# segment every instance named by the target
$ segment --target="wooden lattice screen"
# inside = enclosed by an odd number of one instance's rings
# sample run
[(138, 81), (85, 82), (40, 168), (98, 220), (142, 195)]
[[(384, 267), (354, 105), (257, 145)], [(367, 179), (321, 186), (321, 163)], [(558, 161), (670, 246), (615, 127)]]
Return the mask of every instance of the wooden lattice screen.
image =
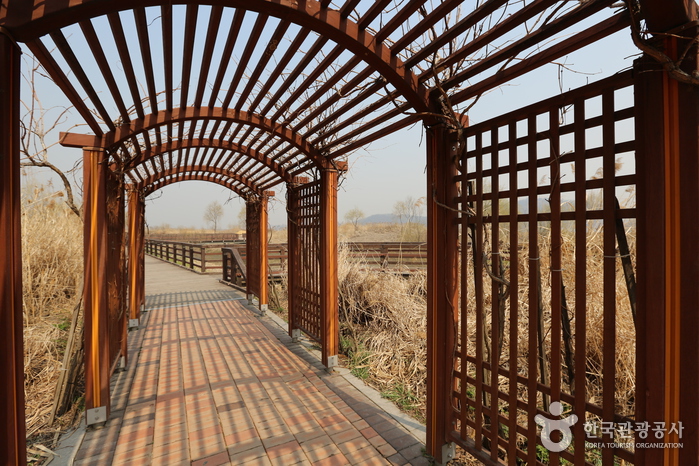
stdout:
[(322, 329), (321, 324), (320, 274), (321, 182), (316, 181), (288, 188), (288, 210), (289, 278), (289, 312), (290, 332), (295, 329), (300, 329), (317, 341), (321, 342)]
[[(452, 416), (446, 430), (451, 439), (487, 462), (514, 464), (558, 463), (555, 457), (579, 463), (583, 458), (592, 463), (633, 462), (633, 449), (592, 447), (584, 442), (634, 442), (635, 331), (635, 152), (633, 83), (630, 71), (471, 127), (464, 130), (457, 182), (461, 246), (460, 269), (460, 298), (451, 389)], [(541, 447), (541, 429), (534, 420), (537, 414), (554, 420), (548, 409), (553, 401), (560, 401), (564, 409), (560, 419), (576, 414), (571, 447), (557, 454)], [(625, 433), (619, 427), (632, 427)]]
[(261, 222), (260, 223), (262, 204), (258, 199), (249, 199), (246, 204), (246, 273), (247, 271), (246, 283), (248, 294), (253, 294), (259, 297), (261, 296), (261, 273), (260, 266), (261, 262), (260, 257), (262, 246), (263, 239), (260, 234)]

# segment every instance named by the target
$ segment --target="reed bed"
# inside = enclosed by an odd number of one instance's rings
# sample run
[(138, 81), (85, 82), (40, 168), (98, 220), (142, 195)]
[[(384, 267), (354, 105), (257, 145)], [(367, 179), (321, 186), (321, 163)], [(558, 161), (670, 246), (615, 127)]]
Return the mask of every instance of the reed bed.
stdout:
[(75, 403), (72, 409), (49, 426), (56, 387), (73, 311), (78, 304), (82, 280), (83, 257), (82, 246), (82, 221), (64, 205), (60, 193), (49, 193), (44, 186), (31, 185), (23, 191), (22, 209), (23, 298), (24, 304), (24, 353), (26, 416), (28, 450), (34, 462), (49, 455), (45, 450), (53, 447), (59, 433), (74, 422), (81, 403)]
[(365, 269), (366, 263), (350, 258), (348, 249), (342, 247), (339, 252), (338, 267), (341, 330), (344, 342), (343, 346), (354, 373), (365, 379), (407, 412), (423, 420), (426, 400), (426, 359), (427, 355), (426, 340), (426, 272), (411, 273), (407, 279), (395, 272)]

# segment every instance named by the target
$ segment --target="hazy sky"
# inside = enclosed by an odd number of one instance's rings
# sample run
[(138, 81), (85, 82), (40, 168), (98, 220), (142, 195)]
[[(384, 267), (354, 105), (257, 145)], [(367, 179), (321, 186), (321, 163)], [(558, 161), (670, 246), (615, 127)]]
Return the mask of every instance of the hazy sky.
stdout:
[[(340, 222), (348, 210), (357, 207), (367, 215), (391, 213), (394, 203), (407, 197), (419, 198), (425, 196), (425, 145), (423, 128), (419, 124), (373, 143), (349, 156), (350, 169), (342, 183), (338, 198)], [(622, 31), (605, 39), (589, 50), (558, 60), (570, 70), (551, 63), (537, 72), (494, 91), (482, 97), (469, 113), (471, 123), (478, 123), (499, 114), (605, 77), (619, 70), (629, 68), (637, 54), (628, 31)], [(228, 202), (230, 192), (220, 186), (204, 182), (187, 181), (171, 185), (150, 196), (147, 202), (147, 221), (150, 227), (167, 224), (173, 227), (204, 227), (203, 210), (211, 201)], [(81, 150), (67, 149), (56, 146), (51, 149), (51, 160), (64, 169), (72, 167), (81, 157)], [(41, 80), (39, 87), (43, 105), (49, 107), (67, 105), (67, 101), (51, 82)], [(270, 225), (286, 225), (283, 186), (276, 186), (277, 195), (270, 205)], [(234, 194), (234, 198), (224, 206), (225, 215), (221, 224), (226, 228), (237, 223), (238, 214), (243, 204)], [(64, 130), (76, 123), (80, 123), (79, 116), (72, 114), (60, 127)], [(58, 138), (57, 130), (48, 137), (49, 144), (55, 142)], [(34, 179), (43, 180), (45, 175), (38, 172)], [(76, 132), (88, 132), (86, 127), (75, 129)], [(78, 187), (82, 180), (76, 179)], [(54, 115), (61, 109), (55, 109)]]

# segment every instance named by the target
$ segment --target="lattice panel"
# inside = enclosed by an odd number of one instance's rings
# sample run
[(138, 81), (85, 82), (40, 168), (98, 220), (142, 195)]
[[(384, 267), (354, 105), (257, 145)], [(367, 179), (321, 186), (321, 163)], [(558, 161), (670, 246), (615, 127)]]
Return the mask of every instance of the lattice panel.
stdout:
[(302, 330), (317, 341), (321, 340), (320, 273), (320, 219), (321, 187), (320, 180), (289, 189), (289, 274), (293, 284), (290, 288), (292, 306), (290, 310), (292, 327)]
[[(590, 447), (585, 441), (630, 444), (635, 439), (622, 437), (618, 425), (634, 426), (635, 350), (635, 166), (634, 103), (631, 73), (625, 73), (465, 129), (458, 177), (461, 245), (460, 276), (460, 311), (453, 378), (451, 436), (467, 450), (506, 464), (546, 462), (556, 456), (562, 460), (614, 463), (633, 462), (633, 450)], [(541, 448), (541, 427), (534, 421), (537, 414), (553, 419), (548, 408), (557, 400), (563, 404), (561, 419), (577, 414), (572, 445), (558, 454)], [(613, 424), (615, 428), (607, 433), (600, 428)]]

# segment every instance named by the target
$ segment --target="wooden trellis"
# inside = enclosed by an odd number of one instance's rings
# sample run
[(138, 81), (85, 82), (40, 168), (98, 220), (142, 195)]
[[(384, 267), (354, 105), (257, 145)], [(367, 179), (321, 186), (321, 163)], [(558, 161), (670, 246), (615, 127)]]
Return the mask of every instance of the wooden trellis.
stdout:
[[(630, 425), (630, 436), (636, 431), (633, 405), (619, 404), (628, 395), (618, 392), (617, 357), (627, 361), (635, 373), (634, 354), (617, 354), (618, 326), (623, 326), (625, 339), (635, 340), (636, 296), (634, 268), (635, 248), (630, 249), (625, 229), (635, 224), (636, 208), (618, 204), (636, 191), (633, 82), (631, 71), (464, 129), (458, 171), (454, 179), (460, 193), (456, 200), (461, 242), (458, 319), (455, 324), (454, 367), (450, 392), (449, 437), (478, 456), (488, 455), (490, 460), (534, 464), (541, 459), (537, 448), (543, 449), (534, 416), (547, 416), (551, 400), (562, 401), (566, 413), (575, 413), (580, 420), (573, 427), (573, 450), (560, 452), (560, 458), (573, 462), (601, 460), (634, 462), (633, 452), (623, 448), (586, 448), (586, 442), (623, 443), (613, 429), (599, 430), (602, 425)], [(596, 429), (586, 434), (586, 425)]]
[(290, 186), (287, 192), (289, 255), (289, 330), (292, 337), (297, 329), (301, 330), (320, 343), (322, 343), (320, 282), (321, 269), (320, 258), (321, 211), (320, 213), (321, 185), (319, 180), (294, 187)]

